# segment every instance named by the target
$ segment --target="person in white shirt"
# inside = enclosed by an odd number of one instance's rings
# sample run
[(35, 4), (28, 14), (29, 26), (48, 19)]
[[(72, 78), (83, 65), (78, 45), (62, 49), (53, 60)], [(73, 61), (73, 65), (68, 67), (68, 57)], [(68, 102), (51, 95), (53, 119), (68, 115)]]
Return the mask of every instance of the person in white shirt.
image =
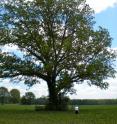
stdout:
[(75, 106), (75, 114), (78, 114), (79, 112), (79, 107), (77, 106)]

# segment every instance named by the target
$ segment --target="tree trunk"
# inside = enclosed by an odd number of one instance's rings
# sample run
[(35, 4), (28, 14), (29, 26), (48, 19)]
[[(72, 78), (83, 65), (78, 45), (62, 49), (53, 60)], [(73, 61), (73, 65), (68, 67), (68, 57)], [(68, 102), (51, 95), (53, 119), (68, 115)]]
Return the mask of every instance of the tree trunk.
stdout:
[(50, 110), (56, 110), (54, 111), (59, 110), (59, 111), (63, 110), (67, 110), (67, 109), (68, 105), (67, 107), (68, 103), (67, 105), (68, 101), (69, 100), (65, 98), (64, 94), (62, 94), (58, 92), (57, 92), (55, 84), (55, 82), (47, 82), (48, 85), (49, 99), (47, 106), (47, 109)]
[(59, 110), (59, 106), (58, 101), (59, 101), (58, 96), (56, 90), (55, 83), (53, 82), (50, 83), (49, 81), (48, 85), (49, 99), (48, 106), (47, 104), (47, 109), (52, 110)]

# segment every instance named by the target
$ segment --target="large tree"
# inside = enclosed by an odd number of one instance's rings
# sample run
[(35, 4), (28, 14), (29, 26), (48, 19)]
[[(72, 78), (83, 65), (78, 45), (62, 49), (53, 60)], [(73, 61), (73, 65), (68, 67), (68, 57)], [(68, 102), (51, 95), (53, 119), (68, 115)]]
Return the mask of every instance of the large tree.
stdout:
[(21, 52), (22, 50), (23, 57), (18, 56), (14, 54), (1, 52), (0, 55), (0, 78), (12, 78), (15, 80), (19, 79), (20, 81), (23, 80), (27, 84), (31, 86), (39, 82), (39, 79), (42, 79), (47, 82), (48, 89), (49, 95), (49, 109), (58, 109), (62, 96), (68, 92), (74, 92), (73, 87), (75, 83), (79, 84), (85, 81), (90, 85), (95, 85), (101, 88), (108, 88), (108, 83), (104, 81), (109, 77), (114, 77), (115, 71), (113, 67), (113, 61), (115, 57), (114, 52), (110, 48), (112, 39), (109, 34), (108, 30), (100, 27), (96, 30), (94, 28), (94, 18), (92, 9), (86, 4), (85, 0), (22, 0), (5, 0), (5, 2), (1, 2), (0, 7), (0, 46), (8, 45), (12, 47), (16, 45)]

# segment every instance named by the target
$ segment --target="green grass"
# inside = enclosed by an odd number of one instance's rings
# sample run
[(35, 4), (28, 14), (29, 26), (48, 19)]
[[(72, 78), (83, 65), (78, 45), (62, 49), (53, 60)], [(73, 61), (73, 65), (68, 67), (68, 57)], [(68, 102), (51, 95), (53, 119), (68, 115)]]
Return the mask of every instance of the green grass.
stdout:
[(36, 112), (35, 110), (34, 112), (34, 106), (30, 106), (14, 105), (1, 105), (0, 108), (0, 124), (117, 124), (117, 108), (116, 104), (115, 106), (80, 106), (80, 114), (76, 115), (75, 116), (74, 111), (60, 112), (41, 111)]

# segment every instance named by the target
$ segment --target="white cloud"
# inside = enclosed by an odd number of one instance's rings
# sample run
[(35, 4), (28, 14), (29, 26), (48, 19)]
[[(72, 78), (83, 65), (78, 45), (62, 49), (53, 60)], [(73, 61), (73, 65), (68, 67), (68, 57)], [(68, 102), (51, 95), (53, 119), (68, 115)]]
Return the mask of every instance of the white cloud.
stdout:
[(75, 99), (116, 99), (117, 97), (117, 74), (115, 79), (110, 79), (108, 80), (109, 84), (109, 85), (108, 89), (104, 90), (101, 89), (96, 87), (97, 86), (91, 86), (91, 87), (86, 84), (76, 85), (75, 87), (77, 90), (77, 94), (75, 94), (71, 96), (70, 97), (70, 98)]
[(22, 97), (26, 92), (33, 92), (37, 98), (43, 96), (47, 96), (48, 95), (48, 91), (47, 84), (43, 81), (41, 81), (41, 84), (37, 84), (29, 88), (30, 87), (26, 86), (23, 82), (15, 83), (9, 81), (11, 80), (7, 79), (3, 79), (5, 80), (0, 80), (0, 87), (6, 87), (8, 90), (9, 91), (12, 89), (17, 89), (21, 92), (20, 93)]
[(1, 48), (3, 52), (16, 52), (18, 49), (19, 48), (15, 45), (6, 45), (2, 47)]
[(18, 47), (19, 46), (13, 45), (7, 45), (3, 46), (0, 46), (0, 50), (2, 50), (2, 52), (6, 52), (7, 54), (7, 52), (18, 56), (18, 57), (23, 58), (23, 56), (25, 53), (24, 51), (24, 53), (21, 51), (20, 50)]
[(17, 84), (15, 83), (10, 82), (10, 80), (8, 79), (3, 79), (5, 80), (0, 80), (0, 87), (6, 87), (8, 90), (9, 91), (12, 89), (18, 89), (20, 91), (21, 95), (21, 96), (25, 94), (27, 87), (21, 82)]
[(41, 80), (41, 84), (37, 84), (32, 87), (27, 91), (29, 91), (33, 92), (37, 98), (43, 96), (48, 96), (48, 90), (46, 82), (42, 81)]
[(114, 7), (115, 5), (116, 3), (117, 5), (117, 0), (87, 0), (87, 2), (90, 6), (92, 8), (95, 10), (95, 13), (99, 13), (109, 8), (110, 7)]

